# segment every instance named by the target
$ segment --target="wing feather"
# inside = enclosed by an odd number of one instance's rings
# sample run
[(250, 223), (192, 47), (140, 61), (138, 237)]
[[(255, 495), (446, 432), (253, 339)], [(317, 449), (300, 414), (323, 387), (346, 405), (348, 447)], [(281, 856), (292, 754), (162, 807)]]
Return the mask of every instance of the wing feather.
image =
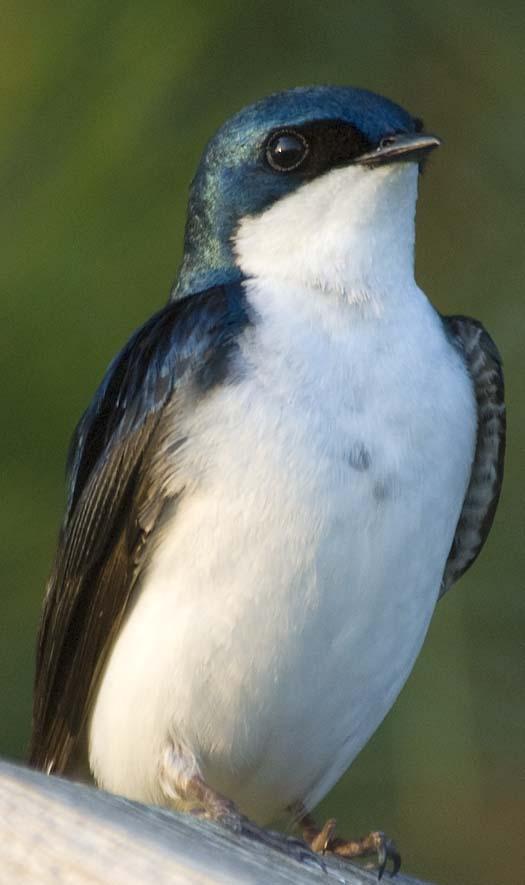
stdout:
[(157, 526), (168, 509), (172, 511), (184, 489), (174, 482), (174, 455), (182, 440), (177, 435), (177, 421), (214, 385), (229, 378), (230, 356), (237, 336), (248, 323), (241, 286), (221, 286), (169, 304), (138, 330), (109, 368), (99, 390), (75, 431), (68, 459), (69, 479), (68, 503), (53, 570), (47, 587), (38, 639), (30, 763), (38, 768), (59, 773), (66, 771), (89, 711), (105, 657), (126, 613), (133, 590), (148, 561)]
[(465, 316), (442, 317), (447, 334), (463, 356), (474, 386), (478, 421), (476, 446), (471, 475), (462, 510), (443, 576), (441, 596), (458, 580), (477, 558), (489, 534), (498, 503), (503, 480), (506, 433), (506, 419), (502, 360), (495, 343), (479, 321)]

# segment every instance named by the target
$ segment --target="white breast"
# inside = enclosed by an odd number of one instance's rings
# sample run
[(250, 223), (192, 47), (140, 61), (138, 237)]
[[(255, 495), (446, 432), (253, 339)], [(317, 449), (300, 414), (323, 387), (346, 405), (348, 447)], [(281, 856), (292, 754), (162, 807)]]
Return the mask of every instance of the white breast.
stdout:
[(476, 420), (471, 384), (460, 360), (443, 335), (440, 320), (414, 283), (380, 306), (288, 282), (260, 278), (247, 284), (247, 294), (259, 320), (242, 338), (239, 362), (242, 380), (216, 391), (203, 402), (186, 430), (185, 470), (193, 479), (157, 549), (137, 599), (110, 655), (90, 725), (90, 760), (98, 780), (106, 788), (146, 801), (163, 801), (158, 781), (158, 762), (163, 742), (170, 734), (194, 756), (205, 777), (257, 820), (267, 821), (295, 800), (313, 806), (345, 770), (386, 714), (410, 672), (426, 632), (464, 496), (473, 455)]

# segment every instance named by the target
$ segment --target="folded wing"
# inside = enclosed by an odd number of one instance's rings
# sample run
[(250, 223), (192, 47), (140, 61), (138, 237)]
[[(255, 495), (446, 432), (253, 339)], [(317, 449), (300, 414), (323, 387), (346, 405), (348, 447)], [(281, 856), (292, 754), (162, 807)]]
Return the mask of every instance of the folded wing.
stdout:
[(114, 637), (124, 617), (137, 580), (145, 568), (157, 528), (166, 510), (172, 509), (184, 491), (184, 481), (177, 482), (177, 448), (185, 443), (178, 428), (182, 418), (217, 384), (228, 380), (236, 338), (248, 322), (240, 286), (222, 286), (170, 303), (139, 329), (112, 363), (94, 399), (78, 425), (70, 447), (68, 502), (53, 570), (47, 587), (38, 639), (30, 763), (51, 773), (66, 770), (89, 711), (99, 676)]
[(442, 317), (447, 332), (451, 340), (461, 353), (473, 382), (477, 406), (478, 427), (475, 454), (469, 483), (462, 510), (444, 573), (441, 590), (441, 596), (454, 584), (476, 559), (488, 536), (498, 504), (503, 478), (506, 431), (506, 421), (502, 361), (496, 345), (481, 323), (476, 320), (462, 316)]

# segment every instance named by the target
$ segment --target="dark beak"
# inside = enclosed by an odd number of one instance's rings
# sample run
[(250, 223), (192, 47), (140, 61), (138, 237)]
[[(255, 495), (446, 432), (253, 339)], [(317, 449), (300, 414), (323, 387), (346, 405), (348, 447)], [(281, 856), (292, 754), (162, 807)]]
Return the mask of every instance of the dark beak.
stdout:
[(441, 141), (437, 136), (421, 134), (393, 134), (382, 139), (377, 148), (359, 156), (353, 161), (357, 164), (374, 167), (395, 162), (420, 162), (431, 151), (440, 145)]

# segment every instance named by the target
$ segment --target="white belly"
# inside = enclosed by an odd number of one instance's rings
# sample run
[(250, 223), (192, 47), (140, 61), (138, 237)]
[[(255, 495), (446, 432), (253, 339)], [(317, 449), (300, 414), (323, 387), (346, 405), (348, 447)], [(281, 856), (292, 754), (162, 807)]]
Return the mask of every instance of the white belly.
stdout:
[(290, 322), (274, 323), (260, 289), (251, 294), (261, 314), (260, 324), (244, 338), (241, 356), (243, 379), (208, 396), (190, 422), (184, 468), (192, 480), (158, 546), (136, 601), (111, 653), (90, 724), (90, 761), (101, 786), (146, 801), (162, 802), (157, 765), (163, 744), (170, 735), (193, 755), (209, 783), (234, 799), (244, 811), (263, 823), (297, 800), (311, 808), (343, 773), (387, 713), (412, 668), (429, 624), (466, 488), (474, 448), (475, 412), (470, 380), (443, 335), (438, 319), (417, 289), (406, 304), (379, 318), (344, 311), (336, 302), (323, 315), (323, 325), (304, 321), (300, 307), (291, 311)]

